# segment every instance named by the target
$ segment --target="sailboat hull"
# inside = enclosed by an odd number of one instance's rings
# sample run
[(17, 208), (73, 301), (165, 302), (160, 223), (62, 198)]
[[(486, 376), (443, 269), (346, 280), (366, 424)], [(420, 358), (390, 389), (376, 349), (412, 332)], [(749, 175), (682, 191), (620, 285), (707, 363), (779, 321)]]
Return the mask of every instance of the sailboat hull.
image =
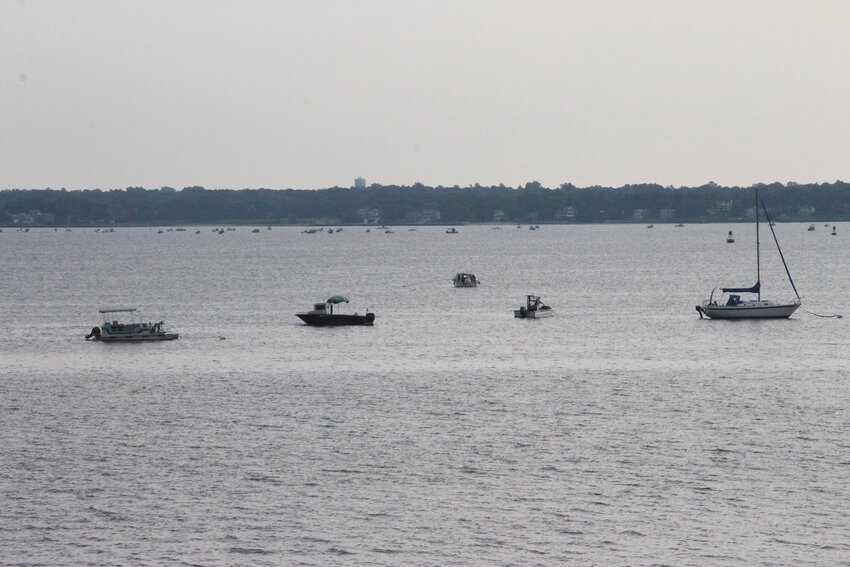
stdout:
[(712, 319), (782, 319), (789, 318), (796, 310), (801, 305), (796, 302), (781, 304), (768, 301), (748, 301), (741, 304), (733, 306), (719, 305), (702, 305), (702, 312), (708, 317)]

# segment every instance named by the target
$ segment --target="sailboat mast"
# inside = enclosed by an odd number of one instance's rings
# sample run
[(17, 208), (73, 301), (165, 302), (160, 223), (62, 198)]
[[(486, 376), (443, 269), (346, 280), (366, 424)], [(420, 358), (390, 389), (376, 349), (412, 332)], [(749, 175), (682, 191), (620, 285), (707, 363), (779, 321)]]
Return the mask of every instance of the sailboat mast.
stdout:
[(757, 275), (758, 295), (759, 302), (761, 298), (760, 295), (760, 252), (759, 229), (759, 209), (758, 190), (756, 187), (755, 191), (756, 225), (756, 237), (757, 267)]

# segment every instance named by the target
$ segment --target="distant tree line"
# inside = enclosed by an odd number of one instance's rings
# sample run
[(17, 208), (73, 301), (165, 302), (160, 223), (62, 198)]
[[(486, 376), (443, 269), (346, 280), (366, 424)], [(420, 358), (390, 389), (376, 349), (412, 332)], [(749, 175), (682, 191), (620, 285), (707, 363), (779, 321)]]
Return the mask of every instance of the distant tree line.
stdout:
[[(710, 183), (697, 187), (666, 187), (655, 184), (626, 185), (618, 188), (596, 186), (581, 188), (568, 184), (549, 189), (534, 181), (520, 187), (492, 186), (447, 187), (374, 185), (359, 189), (337, 187), (321, 190), (270, 189), (214, 190), (201, 187), (146, 189), (140, 187), (106, 190), (11, 189), (0, 191), (0, 225), (8, 226), (25, 222), (49, 225), (123, 224), (134, 225), (191, 223), (334, 224), (358, 224), (367, 219), (389, 224), (416, 222), (418, 211), (439, 211), (440, 223), (491, 222), (495, 219), (507, 222), (621, 222), (651, 220), (700, 221), (743, 219), (753, 214), (753, 187), (725, 187)], [(758, 185), (768, 207), (777, 219), (850, 219), (850, 183), (837, 182), (821, 184), (775, 183)]]

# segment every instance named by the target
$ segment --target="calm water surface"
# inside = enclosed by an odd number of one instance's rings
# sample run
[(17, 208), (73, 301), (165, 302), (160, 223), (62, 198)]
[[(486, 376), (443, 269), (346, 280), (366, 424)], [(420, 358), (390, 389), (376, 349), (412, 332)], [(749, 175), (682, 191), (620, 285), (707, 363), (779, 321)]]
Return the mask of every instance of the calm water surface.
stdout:
[[(756, 279), (751, 225), (659, 226), (652, 231), (642, 226), (545, 226), (539, 231), (460, 226), (457, 236), (435, 227), (386, 234), (352, 227), (333, 235), (281, 228), (254, 234), (246, 227), (224, 234), (121, 229), (104, 235), (89, 229), (0, 233), (0, 443), (0, 564), (356, 565), (613, 565), (850, 565), (850, 389), (847, 320), (821, 319), (800, 311), (790, 321), (701, 321), (693, 308), (716, 285), (752, 285)], [(850, 225), (808, 233), (804, 224), (778, 224), (778, 233), (807, 310), (839, 314), (850, 305)], [(164, 320), (182, 334), (177, 342), (130, 345), (89, 343), (81, 337), (100, 321), (96, 308), (114, 304), (140, 306), (150, 321)], [(315, 329), (303, 326), (293, 313), (337, 292), (351, 297), (350, 312), (373, 308), (378, 316), (374, 328)], [(777, 255), (764, 233), (764, 296), (779, 300), (793, 297)], [(538, 322), (512, 318), (527, 293), (540, 294), (556, 311), (556, 317)], [(478, 289), (453, 289), (450, 279), (456, 271), (473, 271), (484, 283)], [(724, 243), (729, 228), (736, 232), (736, 244)]]

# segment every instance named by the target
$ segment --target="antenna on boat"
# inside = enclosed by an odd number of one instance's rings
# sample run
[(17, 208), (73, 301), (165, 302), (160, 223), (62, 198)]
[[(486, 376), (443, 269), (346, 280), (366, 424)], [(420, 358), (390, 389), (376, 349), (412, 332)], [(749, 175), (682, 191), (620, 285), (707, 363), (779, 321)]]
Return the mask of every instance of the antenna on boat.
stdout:
[(755, 197), (756, 201), (755, 205), (756, 221), (756, 241), (757, 245), (756, 249), (757, 253), (757, 270), (758, 300), (761, 301), (760, 292), (760, 251), (759, 228), (759, 206), (758, 189), (756, 186), (755, 191)]

